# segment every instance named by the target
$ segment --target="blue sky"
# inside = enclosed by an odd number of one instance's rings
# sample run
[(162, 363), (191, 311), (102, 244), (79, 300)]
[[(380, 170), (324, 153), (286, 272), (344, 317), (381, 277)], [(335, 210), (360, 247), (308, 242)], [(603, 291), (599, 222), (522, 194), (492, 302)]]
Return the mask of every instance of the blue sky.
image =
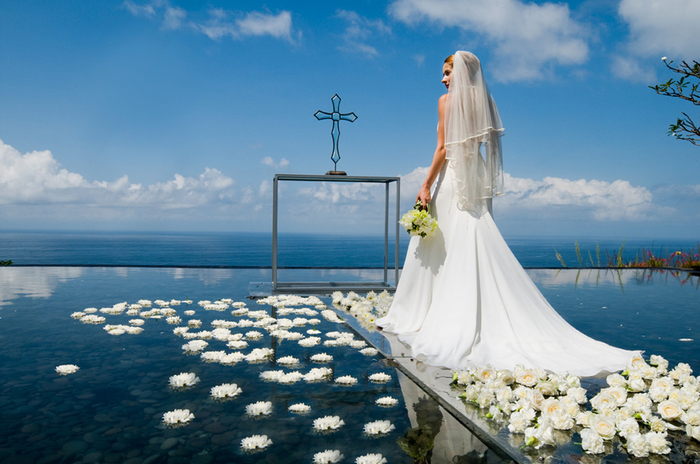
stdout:
[[(183, 231), (270, 231), (273, 178), (275, 173), (321, 174), (332, 168), (330, 123), (312, 117), (317, 110), (330, 111), (332, 94), (342, 96), (341, 110), (356, 112), (358, 120), (342, 124), (340, 168), (352, 175), (402, 176), (402, 209), (409, 208), (430, 163), (435, 143), (442, 60), (459, 48), (479, 55), (506, 128), (503, 144), (507, 194), (495, 201), (495, 217), (504, 235), (542, 235), (615, 237), (696, 238), (700, 225), (700, 148), (666, 136), (667, 127), (685, 110), (698, 121), (700, 115), (691, 104), (657, 95), (647, 87), (671, 78), (660, 59), (700, 59), (700, 41), (696, 40), (700, 3), (696, 0), (638, 0), (523, 3), (517, 0), (423, 0), (307, 2), (83, 1), (0, 1), (0, 228)], [(285, 185), (282, 195), (281, 231), (379, 233), (383, 192), (367, 185)]]

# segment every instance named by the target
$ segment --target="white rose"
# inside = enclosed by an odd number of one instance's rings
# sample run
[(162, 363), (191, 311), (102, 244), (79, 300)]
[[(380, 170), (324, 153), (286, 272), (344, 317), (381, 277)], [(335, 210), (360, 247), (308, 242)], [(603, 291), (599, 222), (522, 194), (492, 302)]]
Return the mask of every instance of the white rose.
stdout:
[(634, 414), (632, 410), (628, 407), (624, 406), (616, 410), (614, 416), (616, 423), (634, 416)]
[(508, 428), (511, 433), (524, 433), (525, 429), (530, 426), (531, 422), (523, 413), (519, 412), (514, 412), (509, 419), (509, 423)]
[(622, 437), (625, 437), (633, 433), (639, 433), (639, 425), (636, 419), (632, 418), (626, 418), (616, 423), (617, 430)]
[(590, 411), (584, 411), (586, 412), (582, 412), (576, 416), (576, 423), (579, 425), (586, 426), (584, 427), (590, 426), (590, 419), (596, 415)]
[(533, 387), (538, 383), (538, 379), (537, 375), (535, 371), (530, 369), (524, 369), (519, 371), (515, 375), (515, 379), (517, 383), (528, 387)]
[(483, 368), (478, 371), (478, 373), (477, 377), (480, 381), (485, 383), (492, 379), (495, 379), (497, 375), (495, 370), (491, 368)]
[(497, 378), (502, 381), (506, 385), (510, 385), (514, 383), (515, 382), (515, 378), (513, 374), (509, 371), (507, 370), (502, 370), (497, 372)]
[(610, 394), (601, 391), (601, 392), (591, 399), (590, 401), (593, 408), (599, 411), (609, 410), (617, 408), (617, 399)]
[(492, 404), (495, 400), (495, 396), (493, 391), (488, 389), (482, 389), (482, 390), (476, 400), (476, 403), (482, 408), (486, 408)]
[(669, 363), (666, 359), (661, 356), (655, 355), (651, 355), (650, 359), (650, 363), (652, 366), (656, 366), (659, 371), (666, 371), (668, 367)]
[(581, 408), (578, 402), (571, 396), (564, 396), (559, 399), (567, 413), (574, 417), (580, 412)]
[(524, 415), (524, 417), (530, 421), (534, 420), (537, 414), (535, 410), (533, 409), (531, 405), (526, 405), (528, 406), (523, 407), (520, 412)]
[(649, 395), (653, 402), (659, 402), (663, 401), (668, 398), (668, 394), (667, 390), (662, 387), (654, 387), (652, 386), (649, 390)]
[(505, 387), (499, 388), (496, 392), (496, 400), (500, 403), (508, 402), (514, 397), (513, 392), (510, 387)]
[(700, 405), (696, 404), (691, 407), (684, 413), (681, 415), (681, 419), (686, 425), (699, 426), (700, 424)]
[(586, 389), (581, 387), (571, 387), (566, 391), (566, 396), (572, 398), (579, 404), (583, 404), (587, 402)]
[(660, 418), (656, 416), (651, 416), (649, 420), (647, 421), (648, 425), (652, 431), (659, 432), (665, 432), (668, 428), (668, 424)]
[(610, 387), (601, 390), (601, 393), (606, 393), (611, 395), (615, 398), (617, 406), (622, 406), (627, 400), (627, 390), (622, 387)]
[(650, 388), (662, 388), (668, 393), (673, 389), (675, 385), (675, 381), (671, 378), (666, 376), (667, 377), (659, 377), (654, 379), (651, 384)]
[(527, 387), (521, 386), (519, 386), (513, 390), (514, 395), (519, 398), (524, 399), (528, 399), (530, 396), (531, 389)]
[(591, 454), (599, 454), (604, 452), (604, 443), (602, 438), (593, 430), (589, 428), (584, 428), (580, 433), (582, 440), (582, 447), (585, 452)]
[(541, 405), (541, 409), (542, 415), (550, 416), (555, 416), (560, 414), (564, 411), (564, 407), (562, 403), (558, 399), (554, 398), (549, 398), (543, 401)]
[(653, 403), (647, 394), (642, 393), (638, 393), (632, 397), (627, 399), (626, 406), (628, 407), (635, 413), (639, 412), (640, 413), (650, 409)]
[(561, 413), (554, 416), (551, 416), (553, 428), (557, 430), (570, 430), (574, 426), (575, 422), (571, 415), (566, 412), (567, 411), (562, 410)]
[(637, 433), (638, 434), (630, 434), (626, 439), (626, 445), (628, 454), (630, 454), (636, 457), (648, 457), (650, 448), (649, 444), (645, 438), (641, 434)]
[(677, 397), (677, 399), (681, 406), (684, 410), (688, 409), (694, 405), (698, 400), (698, 393), (684, 387), (680, 391)]
[(666, 420), (674, 420), (679, 418), (683, 412), (681, 405), (677, 400), (667, 400), (658, 404), (657, 409), (658, 412), (661, 417)]
[(642, 378), (633, 378), (635, 379), (630, 379), (629, 384), (629, 389), (634, 392), (641, 392), (646, 390), (647, 386), (645, 380)]
[(479, 395), (481, 388), (479, 384), (472, 384), (468, 386), (467, 386), (464, 393), (464, 396), (467, 401), (476, 402), (476, 401), (479, 396)]
[(580, 387), (580, 377), (574, 375), (568, 374), (565, 380), (567, 385), (569, 389), (570, 388), (576, 387), (576, 388)]
[(549, 381), (540, 381), (535, 388), (539, 391), (545, 396), (553, 396), (559, 393), (558, 389), (555, 384)]
[(540, 391), (536, 390), (532, 390), (532, 392), (529, 399), (531, 404), (535, 409), (540, 410), (541, 406), (545, 399), (543, 394)]
[(615, 436), (616, 432), (615, 424), (613, 420), (607, 417), (600, 415), (595, 415), (589, 419), (590, 427), (599, 435), (606, 440), (611, 440)]
[(695, 426), (687, 425), (686, 428), (686, 434), (691, 437), (698, 441), (700, 441), (700, 426)]
[(669, 443), (666, 439), (666, 432), (661, 433), (652, 431), (647, 433), (646, 433), (644, 437), (648, 443), (650, 452), (654, 454), (669, 454), (671, 450), (670, 451)]
[(533, 446), (537, 449), (544, 445), (554, 445), (555, 443), (554, 431), (549, 421), (545, 420), (539, 423), (537, 427), (530, 427), (525, 430), (526, 445)]
[(635, 355), (630, 363), (630, 366), (635, 369), (639, 369), (647, 364), (646, 362), (641, 355)]
[(611, 374), (606, 377), (606, 380), (609, 386), (614, 387), (625, 387), (627, 384), (627, 380), (622, 375), (618, 374)]
[(657, 377), (658, 377), (659, 373), (656, 368), (652, 367), (653, 366), (646, 365), (641, 368), (640, 371), (642, 373), (642, 377), (645, 379), (653, 379)]

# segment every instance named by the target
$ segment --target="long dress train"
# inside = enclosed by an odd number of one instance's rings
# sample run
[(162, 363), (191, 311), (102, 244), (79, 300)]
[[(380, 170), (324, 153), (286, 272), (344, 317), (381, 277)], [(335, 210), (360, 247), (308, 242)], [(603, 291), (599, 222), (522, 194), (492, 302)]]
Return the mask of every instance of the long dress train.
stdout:
[(455, 369), (490, 365), (499, 369), (513, 369), (516, 365), (584, 376), (624, 369), (638, 352), (619, 349), (588, 337), (567, 323), (544, 298), (510, 250), (485, 206), (480, 204), (475, 212), (459, 209), (453, 179), (455, 173), (447, 160), (438, 178), (430, 210), (438, 221), (439, 227), (435, 236), (422, 239), (417, 237), (412, 238), (393, 303), (387, 315), (376, 323), (386, 331), (398, 334), (401, 341), (410, 345), (413, 356), (430, 364)]

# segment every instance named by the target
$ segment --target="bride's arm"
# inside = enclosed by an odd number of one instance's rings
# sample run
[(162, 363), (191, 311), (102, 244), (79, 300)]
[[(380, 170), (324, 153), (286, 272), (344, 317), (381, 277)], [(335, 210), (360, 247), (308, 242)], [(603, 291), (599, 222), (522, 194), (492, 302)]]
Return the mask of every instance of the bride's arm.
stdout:
[(430, 189), (433, 183), (436, 179), (443, 166), (445, 161), (446, 151), (444, 141), (445, 134), (444, 127), (444, 113), (447, 94), (440, 97), (438, 106), (439, 114), (438, 132), (437, 137), (437, 145), (431, 165), (427, 176), (417, 195), (416, 202), (421, 201), (424, 207), (430, 203), (431, 197)]

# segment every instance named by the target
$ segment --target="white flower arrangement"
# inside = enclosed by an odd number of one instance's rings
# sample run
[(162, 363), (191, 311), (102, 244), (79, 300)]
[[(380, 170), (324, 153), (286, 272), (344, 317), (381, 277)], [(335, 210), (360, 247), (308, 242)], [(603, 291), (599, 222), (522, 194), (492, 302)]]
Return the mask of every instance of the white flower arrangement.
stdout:
[(226, 383), (224, 384), (218, 385), (211, 388), (210, 393), (211, 397), (221, 400), (234, 398), (242, 393), (242, 390), (235, 384)]
[(344, 421), (338, 416), (325, 416), (320, 418), (315, 419), (313, 423), (313, 429), (318, 432), (331, 432), (335, 431), (339, 429), (344, 425)]
[(335, 383), (339, 385), (346, 386), (351, 386), (355, 385), (358, 381), (356, 378), (349, 375), (345, 375), (347, 376), (342, 376), (335, 379)]
[(235, 350), (239, 350), (247, 348), (248, 344), (246, 341), (240, 340), (232, 340), (227, 343), (228, 347)]
[(287, 385), (295, 383), (303, 379), (304, 377), (300, 372), (296, 371), (291, 371), (293, 372), (286, 373), (281, 376), (278, 381), (281, 384), (285, 384)]
[(382, 397), (375, 400), (375, 402), (378, 406), (385, 407), (392, 407), (397, 405), (398, 404), (398, 400), (392, 397), (388, 396), (384, 397)]
[(55, 367), (55, 371), (60, 375), (64, 375), (63, 376), (72, 374), (76, 372), (80, 369), (77, 365), (71, 364), (68, 364), (64, 365), (60, 365)]
[(378, 420), (372, 422), (366, 423), (363, 428), (364, 433), (371, 436), (387, 434), (394, 430), (395, 426), (388, 420)]
[(221, 357), (218, 363), (225, 365), (233, 365), (245, 359), (245, 356), (240, 352), (234, 352), (232, 353), (228, 353)]
[(180, 426), (185, 425), (194, 419), (194, 415), (190, 411), (189, 409), (175, 409), (175, 410), (164, 413), (162, 418), (162, 422), (166, 425), (170, 427), (176, 427)]
[(88, 314), (80, 318), (80, 322), (87, 324), (101, 324), (105, 322), (107, 318), (100, 316), (98, 316), (94, 314)]
[(303, 403), (299, 403), (291, 405), (288, 408), (289, 411), (296, 414), (304, 414), (308, 413), (311, 409), (311, 407)]
[(245, 360), (249, 363), (255, 363), (265, 361), (268, 357), (272, 355), (272, 350), (268, 348), (257, 348), (252, 350), (249, 354), (245, 356)]
[(188, 321), (188, 326), (192, 328), (200, 328), (202, 324), (201, 320), (196, 319), (192, 319)]
[(86, 314), (87, 313), (78, 311), (79, 312), (74, 312), (71, 314), (71, 318), (77, 319), (81, 319), (82, 317), (86, 315)]
[(220, 363), (223, 358), (226, 354), (226, 351), (207, 351), (201, 353), (200, 358), (202, 361), (209, 362), (213, 362)]
[(344, 455), (341, 454), (339, 450), (324, 450), (326, 451), (316, 453), (314, 454), (313, 461), (314, 464), (332, 464), (337, 463), (343, 459), (344, 459)]
[(166, 318), (166, 323), (173, 325), (176, 325), (181, 323), (182, 321), (181, 317), (179, 316), (171, 316)]
[(208, 346), (208, 342), (201, 340), (193, 340), (183, 345), (182, 344), (182, 349), (189, 354), (195, 354), (200, 352), (204, 350)]
[(376, 453), (368, 453), (370, 454), (363, 455), (356, 458), (355, 464), (386, 464), (387, 460), (383, 456), (382, 454)]
[(241, 441), (241, 448), (249, 452), (254, 452), (262, 450), (272, 445), (273, 441), (266, 436), (268, 435), (252, 435), (254, 436), (243, 438)]
[(169, 384), (171, 388), (178, 389), (182, 389), (192, 387), (201, 381), (194, 373), (179, 373), (181, 374), (174, 375), (169, 378)]
[(433, 236), (438, 227), (438, 223), (429, 213), (429, 207), (424, 209), (422, 202), (418, 201), (411, 210), (404, 214), (399, 222), (411, 236), (418, 236), (422, 238)]
[(312, 336), (312, 337), (303, 338), (298, 341), (298, 344), (303, 347), (311, 347), (315, 346), (319, 344), (321, 340), (319, 337)]
[(285, 374), (283, 370), (274, 370), (270, 371), (264, 371), (259, 374), (260, 379), (264, 381), (271, 382), (278, 382), (283, 375)]
[(193, 310), (185, 310), (184, 313), (185, 315), (190, 316), (195, 315), (196, 312)]
[(374, 383), (385, 383), (390, 381), (392, 377), (389, 375), (385, 373), (376, 373), (369, 376), (369, 380)]
[(268, 401), (259, 401), (254, 403), (253, 403), (246, 406), (246, 414), (250, 416), (260, 416), (267, 415), (271, 414), (272, 410), (272, 403)]

